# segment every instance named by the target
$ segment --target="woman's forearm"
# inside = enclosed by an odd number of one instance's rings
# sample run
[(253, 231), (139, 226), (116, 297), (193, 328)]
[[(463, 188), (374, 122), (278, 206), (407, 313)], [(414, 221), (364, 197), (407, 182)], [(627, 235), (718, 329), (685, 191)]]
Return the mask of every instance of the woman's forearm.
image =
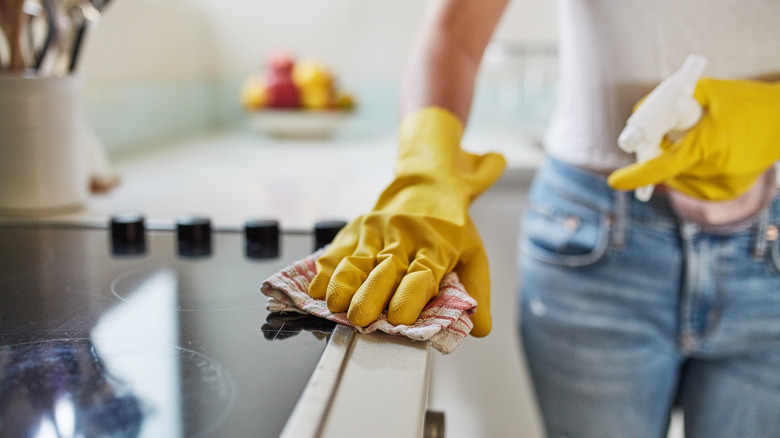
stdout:
[(424, 106), (437, 106), (450, 110), (465, 124), (468, 118), (473, 96), (476, 77), (484, 50), (489, 42), (508, 0), (434, 0), (429, 7), (415, 41), (403, 80), (400, 106), (401, 116)]

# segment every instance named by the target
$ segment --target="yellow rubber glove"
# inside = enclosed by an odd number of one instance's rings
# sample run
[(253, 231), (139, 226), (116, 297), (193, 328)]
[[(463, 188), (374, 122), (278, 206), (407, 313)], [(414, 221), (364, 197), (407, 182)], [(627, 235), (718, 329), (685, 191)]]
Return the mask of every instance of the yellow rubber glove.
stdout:
[(313, 298), (325, 299), (329, 309), (334, 312), (346, 311), (349, 321), (359, 326), (370, 325), (386, 308), (389, 323), (396, 324), (413, 324), (428, 301), (438, 293), (439, 284), (444, 275), (453, 270), (457, 272), (466, 289), (479, 304), (472, 318), (474, 325), (472, 335), (485, 337), (491, 330), (488, 261), (480, 237), (468, 214), (469, 204), (499, 178), (505, 166), (505, 159), (498, 154), (474, 155), (461, 150), (460, 144), (463, 128), (456, 116), (445, 109), (429, 107), (417, 111), (405, 117), (400, 124), (400, 144), (394, 179), (381, 195), (372, 211), (357, 218), (341, 230), (327, 250), (317, 261), (317, 274), (310, 285), (309, 293)]
[(724, 201), (736, 198), (750, 189), (756, 181), (780, 156), (780, 83), (703, 78), (698, 82), (694, 96), (703, 107), (703, 117), (684, 137), (677, 141), (664, 140), (661, 145), (662, 153), (657, 157), (642, 163), (636, 163), (617, 170), (609, 176), (608, 183), (614, 188), (620, 190), (632, 190), (646, 185), (662, 183), (671, 188), (695, 198), (713, 201)]

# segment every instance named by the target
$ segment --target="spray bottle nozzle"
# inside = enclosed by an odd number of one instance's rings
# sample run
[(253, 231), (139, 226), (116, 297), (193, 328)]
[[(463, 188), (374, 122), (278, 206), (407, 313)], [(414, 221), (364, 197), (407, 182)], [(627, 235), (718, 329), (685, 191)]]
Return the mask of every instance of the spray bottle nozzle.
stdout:
[(618, 139), (619, 146), (626, 152), (635, 154), (642, 144), (646, 142), (643, 131), (631, 125), (627, 125), (621, 133)]
[[(648, 160), (660, 154), (660, 145), (664, 136), (674, 131), (683, 131), (691, 128), (701, 117), (701, 107), (693, 96), (696, 85), (707, 64), (706, 58), (692, 53), (686, 60), (682, 67), (658, 85), (644, 100), (629, 118), (625, 127), (618, 138), (618, 144), (621, 149), (629, 153), (635, 153), (639, 162)], [(639, 200), (648, 201), (652, 195), (653, 186), (637, 189), (636, 195)]]

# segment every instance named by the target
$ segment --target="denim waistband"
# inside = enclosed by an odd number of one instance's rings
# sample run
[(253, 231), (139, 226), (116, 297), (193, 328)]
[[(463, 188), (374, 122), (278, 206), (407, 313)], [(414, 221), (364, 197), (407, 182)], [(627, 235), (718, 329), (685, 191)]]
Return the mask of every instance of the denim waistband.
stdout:
[(549, 189), (573, 198), (582, 203), (589, 204), (593, 207), (604, 212), (615, 213), (621, 210), (633, 216), (667, 223), (670, 226), (677, 226), (679, 219), (672, 209), (666, 196), (656, 192), (649, 202), (638, 201), (631, 192), (616, 191), (608, 185), (606, 175), (593, 172), (571, 165), (555, 159), (550, 159), (547, 165), (540, 170), (540, 184), (547, 185)]
[(704, 229), (697, 225), (680, 219), (672, 208), (668, 198), (664, 193), (656, 192), (649, 202), (638, 201), (632, 192), (617, 191), (608, 186), (606, 175), (593, 172), (551, 158), (545, 166), (538, 172), (536, 183), (546, 190), (551, 190), (601, 211), (612, 215), (616, 231), (615, 240), (619, 243), (622, 239), (625, 227), (632, 221), (649, 221), (657, 226), (681, 228), (684, 234), (703, 232), (707, 233), (726, 234), (741, 232), (754, 233), (756, 244), (754, 250), (755, 255), (763, 254), (769, 241), (776, 240), (780, 223), (780, 195), (776, 194), (773, 202), (750, 222), (731, 229), (721, 228), (716, 231)]

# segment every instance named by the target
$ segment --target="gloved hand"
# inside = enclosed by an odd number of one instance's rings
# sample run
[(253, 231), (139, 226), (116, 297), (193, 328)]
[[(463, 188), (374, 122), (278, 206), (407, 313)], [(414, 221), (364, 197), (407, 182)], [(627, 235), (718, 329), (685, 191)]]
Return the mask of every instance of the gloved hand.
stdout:
[(357, 218), (341, 230), (324, 254), (317, 261), (317, 274), (310, 285), (309, 294), (315, 298), (325, 298), (328, 308), (334, 312), (346, 311), (349, 321), (358, 326), (365, 326), (375, 321), (386, 308), (389, 322), (396, 325), (414, 323), (428, 301), (437, 294), (441, 278), (452, 270), (456, 271), (465, 287), (478, 304), (472, 319), (474, 326), (471, 334), (484, 337), (491, 329), (489, 306), (489, 274), (487, 257), (477, 231), (468, 214), (469, 204), (499, 178), (505, 166), (505, 159), (496, 153), (479, 156), (462, 151), (460, 145), (463, 128), (456, 116), (445, 109), (429, 107), (414, 112), (404, 118), (400, 126), (400, 144), (394, 179), (381, 195), (372, 211)]
[(662, 183), (675, 190), (696, 198), (713, 201), (723, 201), (736, 198), (751, 188), (756, 181), (780, 156), (780, 84), (745, 80), (729, 80), (701, 78), (693, 95), (703, 107), (702, 119), (683, 137), (675, 142), (665, 138), (661, 145), (662, 153), (657, 157), (642, 163), (636, 163), (617, 170), (608, 177), (608, 184), (618, 190), (632, 190), (646, 185)]

